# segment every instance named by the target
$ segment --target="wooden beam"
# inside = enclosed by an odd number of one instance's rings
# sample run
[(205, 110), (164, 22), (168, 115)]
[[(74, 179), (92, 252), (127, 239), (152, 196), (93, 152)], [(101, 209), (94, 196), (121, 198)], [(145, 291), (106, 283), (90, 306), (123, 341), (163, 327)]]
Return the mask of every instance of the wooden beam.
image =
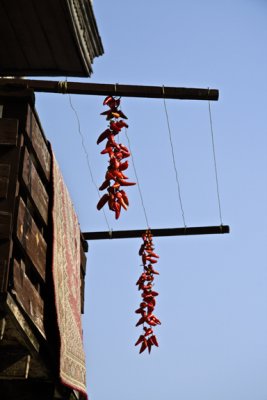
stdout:
[[(152, 236), (162, 236), (185, 236), (196, 235), (219, 234), (225, 234), (230, 232), (230, 227), (227, 225), (223, 225), (219, 226), (193, 227), (173, 228), (155, 229), (151, 229)], [(83, 232), (83, 236), (85, 240), (113, 239), (134, 238), (140, 238), (142, 234), (147, 230), (145, 229), (141, 229), (137, 230), (111, 231), (87, 232)]]
[(114, 96), (131, 97), (154, 98), (179, 99), (182, 100), (218, 100), (219, 96), (219, 92), (217, 89), (189, 88), (180, 87), (150, 86), (129, 85), (117, 84), (106, 84), (92, 83), (76, 82), (54, 81), (19, 79), (14, 79), (0, 78), (0, 85), (1, 89), (31, 89), (38, 92), (79, 94), (82, 95), (91, 95), (106, 96), (110, 95)]

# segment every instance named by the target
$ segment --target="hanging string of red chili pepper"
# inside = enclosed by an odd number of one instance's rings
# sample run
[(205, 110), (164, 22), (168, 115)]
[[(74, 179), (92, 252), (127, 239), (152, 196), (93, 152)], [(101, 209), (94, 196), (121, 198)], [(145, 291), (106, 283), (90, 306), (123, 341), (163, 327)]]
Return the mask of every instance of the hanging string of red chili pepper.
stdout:
[(135, 312), (142, 315), (136, 324), (136, 326), (143, 325), (143, 332), (135, 344), (135, 346), (141, 344), (139, 354), (148, 349), (149, 354), (153, 345), (158, 346), (158, 342), (152, 328), (161, 324), (160, 320), (153, 314), (156, 303), (155, 297), (158, 296), (158, 292), (153, 290), (154, 282), (154, 275), (159, 275), (159, 272), (154, 269), (153, 264), (157, 263), (159, 256), (155, 253), (151, 231), (148, 229), (142, 236), (143, 242), (138, 253), (142, 258), (143, 271), (136, 284), (138, 286), (138, 290), (142, 290), (142, 300), (139, 307)]
[(129, 205), (129, 201), (125, 191), (120, 188), (122, 187), (135, 185), (135, 182), (129, 182), (123, 172), (128, 168), (128, 161), (121, 162), (123, 159), (127, 158), (131, 155), (129, 150), (125, 145), (117, 143), (115, 139), (123, 127), (128, 128), (128, 124), (122, 119), (128, 119), (126, 115), (119, 109), (120, 105), (120, 98), (116, 98), (112, 96), (107, 96), (102, 104), (110, 108), (100, 114), (104, 115), (109, 122), (109, 127), (98, 136), (97, 144), (101, 143), (103, 140), (107, 139), (106, 146), (101, 152), (101, 154), (109, 154), (109, 165), (105, 176), (105, 180), (99, 188), (100, 191), (107, 189), (107, 192), (100, 199), (97, 205), (97, 209), (99, 210), (107, 203), (110, 210), (115, 212), (115, 218), (118, 219), (121, 211), (122, 206), (126, 211)]

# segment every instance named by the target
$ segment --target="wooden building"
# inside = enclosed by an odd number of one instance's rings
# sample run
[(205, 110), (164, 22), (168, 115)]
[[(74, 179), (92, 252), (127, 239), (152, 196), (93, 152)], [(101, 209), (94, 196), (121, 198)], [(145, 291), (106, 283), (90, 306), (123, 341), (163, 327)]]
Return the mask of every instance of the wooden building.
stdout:
[[(60, 383), (58, 371), (58, 337), (56, 333), (56, 313), (54, 301), (51, 267), (52, 250), (51, 205), (52, 190), (51, 175), (51, 153), (34, 106), (34, 94), (31, 89), (0, 87), (0, 397), (4, 400), (22, 400), (83, 399), (82, 395)], [(93, 60), (104, 52), (90, 0), (47, 0), (37, 2), (33, 0), (0, 0), (0, 76), (66, 76), (87, 77), (91, 75)], [(87, 244), (81, 236), (80, 272), (81, 280), (81, 312), (83, 312), (83, 299)]]
[[(51, 198), (51, 156), (46, 139), (34, 107), (34, 94), (30, 91), (21, 90), (16, 92), (0, 92), (0, 107), (1, 111), (0, 126), (0, 355), (0, 391), (2, 399), (28, 399), (76, 399), (80, 397), (75, 392), (60, 385), (58, 380), (56, 355), (57, 349), (57, 336), (55, 332), (55, 307), (53, 303), (51, 276), (51, 251), (52, 241), (50, 216)], [(83, 313), (83, 300), (86, 257), (84, 253), (87, 243), (81, 238), (81, 301)]]

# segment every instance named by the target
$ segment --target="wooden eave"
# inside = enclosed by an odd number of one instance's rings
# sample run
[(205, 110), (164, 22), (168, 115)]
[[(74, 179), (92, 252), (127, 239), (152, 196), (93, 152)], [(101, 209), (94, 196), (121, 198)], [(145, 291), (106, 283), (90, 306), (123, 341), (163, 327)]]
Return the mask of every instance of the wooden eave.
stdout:
[(87, 77), (91, 75), (93, 59), (104, 53), (93, 10), (91, 0), (47, 0), (43, 1), (29, 0), (0, 0), (0, 76), (68, 76)]

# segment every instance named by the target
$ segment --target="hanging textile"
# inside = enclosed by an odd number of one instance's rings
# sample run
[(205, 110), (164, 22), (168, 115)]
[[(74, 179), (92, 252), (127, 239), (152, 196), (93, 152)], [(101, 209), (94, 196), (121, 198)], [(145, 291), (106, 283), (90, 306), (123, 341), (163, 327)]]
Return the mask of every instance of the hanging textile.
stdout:
[(57, 163), (53, 155), (52, 160), (53, 200), (52, 212), (53, 226), (52, 274), (54, 287), (56, 312), (60, 346), (59, 357), (59, 375), (63, 384), (73, 389), (80, 391), (86, 398), (85, 374), (86, 376), (84, 348), (83, 347), (81, 318), (80, 271), (80, 230), (78, 220), (76, 215), (67, 189)]

